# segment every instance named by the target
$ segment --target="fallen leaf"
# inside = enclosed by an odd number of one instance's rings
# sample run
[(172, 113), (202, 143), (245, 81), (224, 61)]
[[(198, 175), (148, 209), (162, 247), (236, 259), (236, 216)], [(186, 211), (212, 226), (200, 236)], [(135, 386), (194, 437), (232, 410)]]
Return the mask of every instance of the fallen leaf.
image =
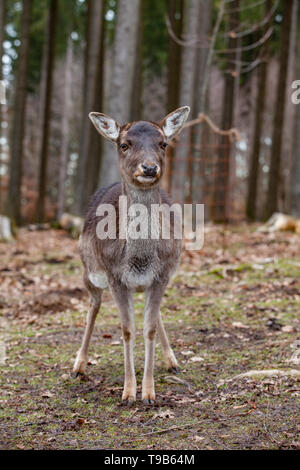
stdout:
[(181, 353), (182, 355), (186, 356), (194, 354), (192, 351), (188, 350), (189, 351), (181, 351)]
[(238, 322), (232, 322), (232, 326), (236, 328), (244, 329), (248, 329), (250, 327), (246, 325), (243, 324), (243, 323), (236, 321)]
[(283, 332), (290, 333), (294, 331), (294, 327), (290, 325), (285, 325), (287, 326), (283, 326), (281, 330)]
[(193, 440), (197, 442), (200, 442), (204, 440), (205, 438), (201, 436), (196, 435), (196, 436), (193, 437)]
[(53, 395), (50, 391), (45, 391), (44, 393), (43, 391), (42, 397), (45, 398), (50, 398), (54, 397), (54, 393)]
[(77, 424), (81, 426), (86, 423), (86, 420), (83, 418), (78, 418), (76, 422)]
[(191, 358), (187, 361), (190, 362), (194, 363), (199, 362), (203, 362), (204, 360), (205, 359), (199, 356), (195, 356)]

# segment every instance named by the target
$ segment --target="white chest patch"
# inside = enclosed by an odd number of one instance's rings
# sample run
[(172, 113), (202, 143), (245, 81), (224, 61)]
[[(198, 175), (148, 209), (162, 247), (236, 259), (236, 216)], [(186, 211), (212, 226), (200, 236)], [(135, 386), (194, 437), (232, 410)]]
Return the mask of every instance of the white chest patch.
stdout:
[(106, 274), (102, 271), (99, 271), (95, 273), (90, 273), (88, 277), (90, 282), (96, 287), (99, 288), (104, 289), (108, 288), (108, 283)]

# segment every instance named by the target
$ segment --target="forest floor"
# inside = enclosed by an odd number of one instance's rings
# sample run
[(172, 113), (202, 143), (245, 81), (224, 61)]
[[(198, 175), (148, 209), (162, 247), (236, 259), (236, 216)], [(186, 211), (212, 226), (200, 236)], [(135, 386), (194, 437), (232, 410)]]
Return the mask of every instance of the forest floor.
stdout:
[[(157, 348), (155, 375), (157, 399), (154, 407), (146, 406), (140, 401), (144, 354), (142, 331), (143, 319), (143, 294), (135, 294), (137, 335), (135, 357), (138, 385), (138, 401), (130, 409), (121, 404), (123, 377), (123, 350), (118, 313), (109, 292), (105, 294), (91, 343), (88, 375), (85, 380), (73, 378), (70, 371), (83, 334), (88, 301), (81, 279), (82, 270), (75, 242), (60, 230), (35, 231), (20, 230), (17, 242), (10, 244), (0, 244), (0, 336), (0, 375), (1, 385), (0, 408), (0, 449), (300, 449), (300, 419), (300, 325), (299, 321), (300, 299), (300, 236), (292, 233), (263, 234), (255, 232), (256, 226), (238, 225), (224, 228), (207, 226), (205, 245), (201, 252), (184, 252), (180, 267), (163, 300), (162, 315), (181, 369), (180, 374), (173, 377), (165, 369), (159, 344)], [(282, 372), (242, 377), (237, 375), (256, 370), (260, 371), (278, 369)]]

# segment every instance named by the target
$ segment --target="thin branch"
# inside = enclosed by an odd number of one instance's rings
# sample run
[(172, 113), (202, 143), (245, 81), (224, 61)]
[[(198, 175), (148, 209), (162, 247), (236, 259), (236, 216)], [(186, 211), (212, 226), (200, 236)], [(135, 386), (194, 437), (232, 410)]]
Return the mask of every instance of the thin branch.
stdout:
[(200, 111), (203, 112), (205, 111), (205, 107), (206, 97), (208, 85), (211, 66), (215, 50), (215, 46), (220, 27), (224, 16), (225, 6), (225, 0), (223, 0), (219, 8), (218, 16), (214, 27), (207, 56), (204, 72), (202, 87), (200, 97)]
[(232, 141), (234, 137), (237, 141), (241, 141), (241, 137), (238, 130), (236, 128), (232, 128), (228, 130), (222, 130), (212, 122), (212, 121), (206, 114), (202, 113), (200, 113), (196, 119), (190, 121), (184, 125), (184, 128), (187, 128), (197, 124), (202, 124), (200, 123), (206, 122), (213, 131), (217, 134), (224, 136), (229, 136), (230, 140)]
[(265, 59), (259, 59), (259, 58), (254, 61), (247, 67), (245, 67), (241, 69), (241, 73), (247, 73), (251, 72), (260, 65), (267, 62), (266, 61)]
[(267, 24), (270, 20), (274, 14), (277, 9), (279, 4), (279, 0), (276, 0), (273, 6), (267, 15), (265, 16), (261, 22), (255, 24), (250, 28), (247, 30), (238, 32), (234, 31), (231, 31), (224, 34), (224, 38), (225, 37), (231, 36), (237, 38), (241, 38), (251, 34)]
[[(227, 61), (231, 64), (233, 64), (236, 66), (240, 66), (240, 73), (248, 73), (252, 71), (262, 63), (266, 63), (266, 59), (259, 56), (254, 60), (249, 62), (250, 61), (245, 61), (233, 60)], [(231, 69), (228, 69), (223, 72), (226, 74), (231, 74), (235, 72)]]
[[(232, 128), (228, 130), (222, 130), (212, 122), (212, 121), (207, 115), (203, 113), (199, 113), (197, 118), (186, 123), (183, 127), (183, 129), (184, 129), (206, 122), (213, 132), (219, 135), (226, 136), (228, 136), (231, 142), (234, 140), (241, 141), (241, 136), (239, 132), (236, 128)], [(172, 142), (171, 141), (169, 145), (172, 147), (175, 147), (178, 141), (178, 137), (175, 137)]]
[(165, 18), (167, 29), (170, 36), (178, 45), (185, 47), (207, 48), (207, 45), (199, 45), (199, 42), (204, 41), (200, 39), (184, 40), (182, 39), (177, 37), (172, 27), (170, 19), (168, 15), (166, 15)]
[(259, 47), (269, 40), (272, 35), (273, 31), (273, 27), (271, 26), (265, 34), (256, 42), (250, 45), (234, 49), (230, 49), (216, 50), (215, 52), (218, 54), (231, 54), (234, 52), (242, 52), (252, 50), (258, 47)]
[[(242, 52), (252, 50), (262, 45), (269, 40), (272, 35), (273, 31), (273, 27), (271, 26), (261, 39), (256, 42), (250, 45), (234, 49), (225, 49), (215, 50), (214, 47), (216, 40), (214, 31), (210, 42), (213, 42), (212, 53), (221, 54), (231, 54), (234, 52)], [(177, 37), (173, 29), (168, 15), (166, 15), (165, 19), (168, 32), (171, 38), (179, 45), (184, 47), (188, 47), (203, 48), (205, 49), (209, 46), (200, 44), (198, 43), (204, 40), (195, 39), (187, 41)], [(218, 17), (215, 27), (218, 31), (223, 18), (224, 12), (221, 8), (223, 4), (221, 4), (220, 8), (219, 13), (221, 13)], [(242, 33), (235, 33), (237, 38), (241, 37), (246, 34)], [(219, 24), (219, 16), (221, 20)], [(249, 34), (253, 31), (249, 30)]]
[(243, 7), (236, 8), (234, 9), (226, 10), (226, 14), (230, 14), (232, 13), (239, 12), (251, 9), (261, 5), (265, 3), (267, 1), (265, 0), (260, 0), (255, 3), (248, 5), (247, 5)]

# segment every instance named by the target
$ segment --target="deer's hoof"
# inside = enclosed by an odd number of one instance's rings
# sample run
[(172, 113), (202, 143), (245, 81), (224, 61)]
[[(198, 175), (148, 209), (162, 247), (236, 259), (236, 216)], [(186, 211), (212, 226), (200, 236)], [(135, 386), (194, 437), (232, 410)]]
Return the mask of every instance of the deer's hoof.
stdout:
[(136, 398), (134, 396), (130, 396), (126, 398), (123, 398), (122, 400), (122, 404), (125, 406), (131, 407), (136, 401)]
[(72, 375), (72, 377), (76, 379), (76, 378), (80, 378), (82, 379), (86, 377), (85, 373), (79, 372), (73, 372)]
[(82, 357), (78, 356), (75, 361), (73, 369), (73, 373), (79, 375), (85, 375), (86, 371), (87, 359)]
[(155, 400), (153, 399), (143, 399), (143, 401), (144, 405), (149, 406), (149, 405), (151, 406), (155, 404)]
[(172, 373), (177, 374), (181, 371), (180, 370), (178, 367), (170, 367), (168, 370), (168, 372)]

